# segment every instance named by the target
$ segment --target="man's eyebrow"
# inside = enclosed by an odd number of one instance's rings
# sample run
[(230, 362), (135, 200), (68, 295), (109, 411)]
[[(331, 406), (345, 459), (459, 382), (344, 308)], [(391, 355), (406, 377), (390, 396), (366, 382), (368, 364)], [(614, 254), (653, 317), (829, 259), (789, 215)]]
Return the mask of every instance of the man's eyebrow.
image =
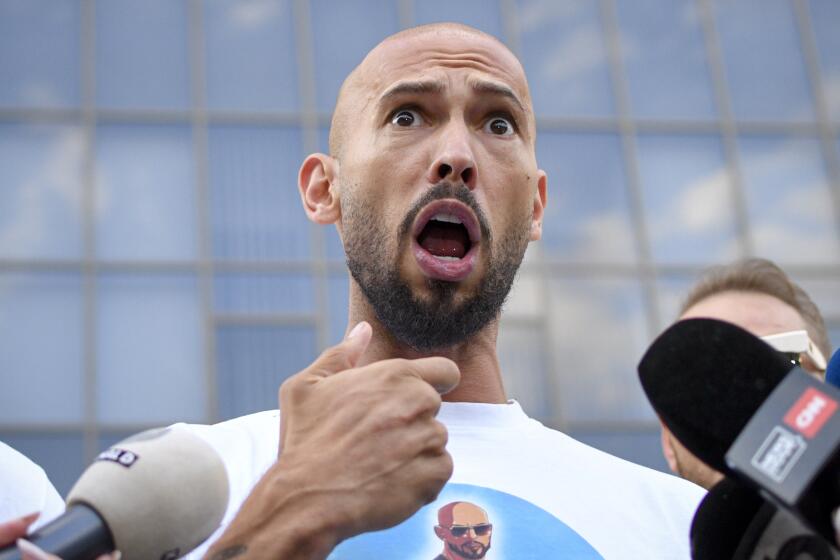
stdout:
[(399, 83), (388, 89), (380, 98), (380, 103), (389, 99), (403, 95), (412, 94), (438, 94), (443, 92), (445, 86), (440, 81), (409, 81)]
[(486, 94), (504, 97), (509, 99), (524, 113), (528, 113), (527, 112), (519, 98), (512, 89), (505, 85), (494, 82), (480, 80), (472, 83), (472, 89), (479, 94)]

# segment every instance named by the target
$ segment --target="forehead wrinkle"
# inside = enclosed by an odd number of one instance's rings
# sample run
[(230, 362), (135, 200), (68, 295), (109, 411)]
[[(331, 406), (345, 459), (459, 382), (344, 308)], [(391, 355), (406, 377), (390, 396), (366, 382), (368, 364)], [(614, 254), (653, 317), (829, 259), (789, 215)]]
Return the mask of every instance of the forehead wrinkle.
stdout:
[(443, 82), (435, 80), (429, 80), (425, 81), (406, 81), (397, 83), (380, 96), (380, 103), (391, 98), (407, 94), (439, 94), (444, 92), (446, 88)]
[(483, 95), (488, 95), (499, 96), (507, 98), (514, 102), (522, 112), (527, 112), (523, 104), (513, 90), (506, 85), (484, 80), (476, 80), (472, 82), (471, 87), (476, 94)]

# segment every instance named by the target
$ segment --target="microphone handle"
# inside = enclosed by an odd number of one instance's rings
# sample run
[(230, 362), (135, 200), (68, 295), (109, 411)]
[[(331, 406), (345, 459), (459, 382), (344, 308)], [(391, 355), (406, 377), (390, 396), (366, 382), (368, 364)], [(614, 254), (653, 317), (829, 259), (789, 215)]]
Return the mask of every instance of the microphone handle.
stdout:
[[(64, 560), (95, 560), (98, 556), (112, 552), (115, 548), (112, 536), (104, 521), (93, 508), (77, 503), (72, 505), (60, 516), (25, 538), (46, 552), (53, 554)], [(22, 555), (13, 542), (10, 546), (0, 549), (0, 560), (22, 560)]]

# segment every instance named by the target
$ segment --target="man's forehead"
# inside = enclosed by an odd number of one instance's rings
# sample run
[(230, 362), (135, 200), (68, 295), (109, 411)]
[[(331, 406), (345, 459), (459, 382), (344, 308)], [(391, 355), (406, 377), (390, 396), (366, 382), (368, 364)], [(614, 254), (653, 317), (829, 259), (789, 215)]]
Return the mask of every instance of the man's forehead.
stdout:
[[(395, 35), (385, 40), (372, 50), (355, 72), (357, 87), (365, 98), (376, 98), (398, 83), (405, 81), (421, 81), (438, 82), (445, 87), (447, 70), (465, 70), (467, 75), (478, 75), (483, 77), (484, 81), (508, 87), (521, 99), (523, 104), (530, 105), (528, 87), (524, 72), (516, 57), (502, 44), (493, 38), (475, 31), (467, 31), (457, 28), (433, 28)], [(470, 86), (477, 81), (472, 78)]]

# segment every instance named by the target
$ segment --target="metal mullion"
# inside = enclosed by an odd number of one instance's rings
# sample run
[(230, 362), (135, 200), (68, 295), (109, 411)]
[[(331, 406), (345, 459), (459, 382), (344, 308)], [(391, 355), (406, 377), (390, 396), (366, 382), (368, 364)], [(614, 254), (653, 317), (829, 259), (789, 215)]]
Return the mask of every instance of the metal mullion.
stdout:
[(98, 376), (97, 365), (97, 355), (98, 341), (96, 334), (97, 291), (96, 264), (95, 215), (96, 197), (95, 186), (95, 149), (96, 127), (95, 102), (95, 51), (96, 45), (95, 0), (85, 0), (82, 4), (82, 45), (81, 49), (82, 89), (82, 117), (86, 146), (83, 167), (82, 190), (84, 257), (83, 265), (84, 299), (83, 355), (84, 363), (84, 421), (83, 436), (84, 464), (89, 463), (94, 458), (99, 446), (97, 387)]
[(716, 103), (721, 116), (720, 131), (723, 142), (724, 155), (728, 169), (731, 185), (737, 230), (739, 237), (742, 257), (753, 253), (753, 246), (749, 221), (743, 176), (741, 171), (737, 140), (738, 126), (735, 122), (728, 92), (729, 89), (724, 67), (722, 50), (718, 39), (711, 0), (696, 0), (701, 22)]
[[(560, 361), (560, 356), (556, 353), (557, 345), (552, 343), (551, 336), (550, 303), (541, 309), (536, 317), (518, 316), (508, 312), (501, 321), (502, 324), (517, 327), (536, 327), (538, 333), (540, 346), (543, 350), (545, 357), (547, 370), (543, 380), (545, 388), (549, 396), (547, 400), (551, 411), (562, 411), (562, 405), (559, 401), (561, 384), (557, 374)], [(517, 6), (515, 0), (499, 0), (499, 8), (504, 28), (504, 39), (509, 49), (519, 58), (521, 57), (521, 42), (520, 25)], [(539, 300), (546, 302), (551, 302), (551, 287), (547, 268), (543, 266), (545, 255), (542, 245), (538, 244), (531, 250), (536, 250), (535, 260), (536, 267), (530, 267), (524, 261), (519, 273), (533, 273), (537, 278), (537, 288), (540, 293)]]
[(209, 124), (231, 125), (258, 126), (294, 126), (300, 124), (300, 115), (297, 113), (245, 111), (234, 111), (228, 110), (224, 111), (212, 110), (207, 110), (205, 107), (204, 112)]
[(617, 432), (625, 434), (654, 432), (658, 433), (660, 430), (660, 424), (654, 420), (647, 421), (645, 420), (609, 420), (607, 421), (591, 421), (575, 422), (570, 425), (570, 431), (584, 431), (601, 432), (611, 434)]
[(318, 325), (318, 318), (310, 313), (275, 313), (255, 315), (248, 313), (216, 313), (214, 321), (216, 326), (222, 326), (304, 326), (309, 327)]
[(85, 271), (85, 264), (83, 260), (69, 260), (57, 259), (53, 260), (19, 259), (0, 259), (0, 271), (7, 272), (25, 272), (29, 271), (42, 272), (78, 272), (81, 276)]
[(819, 62), (819, 55), (812, 31), (810, 11), (807, 2), (800, 0), (793, 0), (793, 5), (797, 27), (799, 34), (807, 72), (814, 98), (821, 147), (826, 164), (829, 183), (829, 195), (834, 203), (835, 226), (840, 237), (840, 157), (835, 147), (836, 142), (827, 101), (825, 97)]
[(645, 299), (646, 316), (649, 333), (652, 338), (659, 328), (660, 318), (654, 265), (650, 250), (650, 241), (644, 214), (644, 202), (638, 165), (638, 149), (636, 141), (637, 132), (630, 111), (629, 98), (623, 64), (621, 60), (620, 34), (618, 26), (614, 0), (601, 0), (599, 6), (607, 47), (610, 75), (613, 86), (620, 132), (623, 157), (625, 163), (631, 209), (631, 218), (634, 228), (639, 261), (639, 278), (642, 282)]
[[(84, 422), (58, 422), (36, 423), (27, 422), (25, 423), (0, 423), (0, 433), (5, 432), (12, 432), (41, 435), (46, 432), (67, 435), (72, 435), (77, 434), (85, 429), (86, 425)], [(128, 423), (126, 424), (113, 424), (106, 426), (102, 426), (98, 428), (99, 435), (126, 432), (134, 433), (152, 428), (159, 427), (158, 423)]]
[[(301, 103), (300, 125), (302, 129), (302, 147), (305, 154), (319, 151), (319, 118), (316, 99), (317, 89), (314, 71), (315, 65), (312, 38), (310, 4), (308, 0), (296, 0), (293, 5), (298, 59), (298, 84)], [(323, 226), (310, 222), (310, 245), (313, 256), (315, 292), (317, 344), (320, 351), (329, 344), (328, 300), (329, 296), (328, 273), (326, 263), (326, 243)]]
[(515, 0), (499, 0), (499, 7), (503, 28), (503, 35), (502, 39), (517, 58), (521, 58), (521, 39), (519, 25), (518, 11)]
[(196, 173), (195, 189), (196, 197), (196, 222), (198, 226), (199, 252), (198, 271), (204, 345), (204, 364), (206, 391), (205, 398), (205, 412), (209, 422), (219, 421), (218, 406), (218, 385), (215, 356), (216, 351), (215, 325), (213, 308), (215, 284), (211, 227), (209, 214), (210, 210), (208, 146), (208, 121), (205, 94), (205, 71), (203, 21), (203, 6), (201, 0), (191, 0), (189, 6), (188, 26), (191, 93), (192, 107), (190, 112), (192, 129), (193, 151)]
[(398, 20), (400, 29), (406, 29), (414, 26), (415, 17), (413, 0), (397, 0)]
[(29, 123), (33, 122), (50, 123), (77, 123), (82, 118), (83, 114), (82, 110), (78, 109), (66, 109), (34, 108), (21, 107), (19, 108), (0, 108), (0, 121), (8, 121)]

